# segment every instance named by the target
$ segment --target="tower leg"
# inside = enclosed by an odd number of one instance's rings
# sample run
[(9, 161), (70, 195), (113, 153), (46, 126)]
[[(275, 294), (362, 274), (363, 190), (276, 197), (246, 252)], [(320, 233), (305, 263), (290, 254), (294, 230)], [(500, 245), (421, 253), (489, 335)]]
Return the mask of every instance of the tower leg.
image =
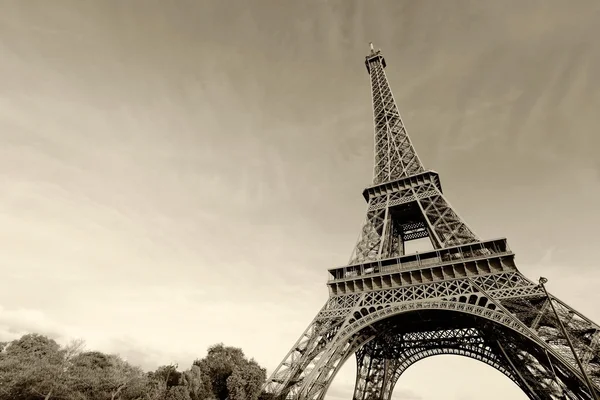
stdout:
[(393, 378), (396, 372), (398, 365), (398, 361), (394, 359), (389, 359), (385, 357), (385, 347), (375, 339), (364, 346), (356, 353), (357, 361), (357, 375), (354, 395), (353, 400), (387, 400), (391, 395), (390, 387), (393, 387)]
[(353, 400), (390, 400), (397, 380), (397, 375), (399, 364), (398, 360), (390, 359), (384, 359), (365, 355), (363, 362), (371, 365), (367, 368), (357, 369), (357, 376), (354, 396)]
[[(515, 272), (477, 274), (471, 278), (455, 279), (357, 294), (350, 294), (332, 297), (269, 380), (266, 389), (270, 392), (300, 400), (322, 400), (330, 384), (345, 361), (353, 354), (358, 353), (358, 367), (355, 400), (388, 399), (398, 378), (410, 365), (423, 358), (439, 354), (455, 354), (474, 358), (498, 369), (510, 378), (532, 399), (570, 399), (593, 400), (593, 396), (583, 382), (564, 335), (568, 334), (574, 349), (594, 384), (598, 388), (599, 364), (599, 327), (553, 296), (541, 296), (540, 289)], [(554, 302), (555, 314), (548, 305), (547, 301)], [(558, 317), (564, 328), (559, 329)], [(447, 299), (435, 300), (436, 296)]]

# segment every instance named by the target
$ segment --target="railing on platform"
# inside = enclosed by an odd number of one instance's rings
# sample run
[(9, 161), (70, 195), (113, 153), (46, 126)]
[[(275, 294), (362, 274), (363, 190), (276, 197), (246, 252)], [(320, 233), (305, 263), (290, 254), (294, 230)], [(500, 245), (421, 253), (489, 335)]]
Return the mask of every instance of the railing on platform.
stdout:
[(337, 268), (329, 269), (329, 282), (354, 278), (366, 275), (385, 273), (392, 273), (448, 263), (454, 263), (458, 261), (463, 261), (492, 256), (501, 256), (513, 254), (509, 247), (506, 238), (498, 239), (439, 249), (421, 253), (415, 253), (398, 257), (366, 262)]

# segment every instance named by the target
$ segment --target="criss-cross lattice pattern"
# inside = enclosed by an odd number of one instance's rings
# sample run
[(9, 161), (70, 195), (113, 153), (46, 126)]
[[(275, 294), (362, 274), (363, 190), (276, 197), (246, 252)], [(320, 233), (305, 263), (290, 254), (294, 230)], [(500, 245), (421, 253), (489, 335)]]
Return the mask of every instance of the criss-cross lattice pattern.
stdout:
[[(347, 349), (352, 347), (348, 344), (356, 341), (356, 337), (370, 332), (376, 335), (379, 322), (389, 320), (399, 315), (410, 315), (417, 311), (421, 319), (425, 311), (439, 310), (452, 325), (456, 324), (457, 317), (446, 316), (447, 313), (469, 314), (483, 319), (469, 320), (472, 324), (470, 328), (477, 329), (485, 335), (491, 335), (498, 329), (502, 329), (504, 336), (511, 335), (509, 341), (500, 346), (490, 346), (496, 357), (506, 357), (505, 369), (511, 366), (519, 380), (518, 384), (532, 399), (560, 398), (589, 399), (590, 395), (581, 381), (581, 376), (573, 361), (560, 355), (565, 351), (555, 343), (548, 341), (509, 311), (499, 302), (491, 300), (490, 304), (495, 304), (495, 309), (467, 303), (458, 302), (426, 300), (393, 305), (379, 306), (362, 318), (339, 330), (333, 342), (312, 370), (310, 378), (297, 393), (303, 399), (322, 399), (329, 384), (347, 357)], [(439, 340), (438, 354), (462, 354), (452, 352), (453, 347)], [(404, 363), (405, 368), (422, 357), (407, 353), (401, 356), (397, 354), (397, 359), (407, 358), (410, 362)], [(590, 359), (585, 366), (587, 371), (596, 371), (598, 366)], [(372, 366), (370, 372), (381, 377), (386, 373)], [(473, 353), (463, 354), (487, 362), (491, 362), (489, 357), (484, 360)], [(414, 323), (407, 322), (400, 325), (414, 329)], [(589, 326), (590, 330), (598, 331), (598, 326)], [(456, 337), (456, 342), (461, 344), (464, 338)], [(597, 357), (599, 351), (596, 347), (592, 352)], [(599, 386), (598, 378), (594, 378), (594, 383)], [(440, 322), (436, 322), (433, 326), (440, 326)], [(584, 349), (577, 352), (583, 353)], [(388, 390), (393, 390), (393, 385)]]
[[(554, 367), (549, 356), (524, 343), (523, 338), (503, 329), (496, 329), (485, 322), (477, 328), (420, 329), (418, 325), (410, 330), (392, 326), (383, 331), (357, 351), (357, 382), (354, 399), (361, 400), (390, 400), (395, 385), (399, 377), (408, 367), (421, 359), (438, 354), (451, 354), (465, 356), (479, 360), (495, 368), (512, 380), (532, 399), (559, 398), (585, 398), (585, 392), (581, 391), (579, 386), (565, 384), (563, 380), (568, 380), (567, 374), (560, 370), (560, 366)], [(438, 323), (444, 325), (444, 321), (437, 321), (435, 318), (428, 322), (430, 327)], [(457, 321), (456, 325), (461, 325), (461, 321)]]
[[(568, 399), (595, 400), (600, 398), (600, 327), (520, 274), (505, 238), (482, 242), (454, 210), (443, 194), (437, 173), (424, 170), (409, 139), (396, 106), (384, 72), (385, 60), (379, 51), (372, 51), (365, 61), (371, 78), (375, 127), (375, 159), (374, 184), (362, 193), (368, 203), (366, 219), (348, 266), (330, 269), (329, 299), (268, 380), (264, 388), (277, 399), (322, 400), (337, 372), (353, 354), (357, 357), (357, 376), (354, 400), (390, 400), (396, 382), (405, 370), (420, 359), (439, 354), (455, 354), (477, 359), (499, 370), (512, 380), (533, 400)], [(426, 237), (430, 239), (434, 250), (415, 254), (406, 254), (406, 242)]]
[(354, 400), (390, 400), (396, 383), (401, 374), (411, 365), (417, 361), (430, 356), (442, 354), (448, 354), (461, 355), (479, 360), (497, 369), (518, 384), (518, 380), (508, 361), (494, 351), (494, 347), (498, 338), (484, 337), (482, 332), (474, 328), (460, 328), (404, 333), (391, 330), (384, 331), (357, 351), (357, 382), (355, 390)]
[[(267, 389), (273, 392), (303, 399), (321, 399), (333, 378), (345, 360), (356, 351), (361, 343), (377, 333), (372, 328), (380, 321), (419, 310), (441, 310), (473, 315), (482, 318), (468, 329), (478, 329), (483, 335), (493, 331), (495, 326), (506, 327), (523, 340), (504, 344), (502, 348), (515, 369), (520, 386), (534, 398), (552, 398), (547, 393), (570, 393), (573, 399), (589, 399), (586, 389), (573, 384), (580, 376), (574, 359), (566, 345), (549, 306), (544, 303), (544, 296), (539, 286), (532, 283), (517, 272), (499, 274), (481, 275), (468, 278), (430, 283), (423, 285), (412, 285), (402, 288), (331, 297), (308, 329), (270, 380)], [(600, 386), (600, 328), (558, 300), (552, 298), (586, 369), (596, 384)], [(439, 347), (430, 354), (456, 354), (453, 347), (440, 342)], [(420, 357), (409, 352), (402, 356), (411, 362), (403, 362), (406, 368)], [(492, 346), (496, 357), (501, 357), (500, 348)], [(387, 381), (387, 391), (393, 390), (392, 381)], [(495, 362), (491, 356), (482, 361), (488, 363)], [(465, 355), (480, 359), (473, 351)], [(372, 366), (373, 373), (386, 374)], [(386, 368), (391, 368), (395, 363), (386, 362)], [(462, 338), (456, 337), (458, 345)]]
[[(356, 245), (349, 262), (351, 264), (403, 255), (405, 249), (400, 244), (406, 241), (429, 236), (435, 248), (443, 248), (480, 241), (477, 236), (453, 209), (442, 193), (433, 183), (429, 182), (422, 185), (395, 191), (370, 199), (367, 211), (367, 216)], [(397, 226), (401, 227), (407, 223), (414, 225), (418, 224), (426, 230), (412, 237), (403, 235), (400, 229), (393, 229)], [(411, 209), (411, 221), (401, 219), (408, 209)]]
[(555, 297), (550, 296), (550, 300), (542, 297), (516, 297), (501, 300), (502, 305), (532, 330), (545, 342), (568, 364), (575, 365), (576, 361), (557, 319), (556, 315), (550, 306), (551, 300), (557, 313), (565, 328), (566, 332), (574, 346), (575, 352), (593, 383), (600, 387), (600, 327)]
[(423, 171), (423, 167), (407, 133), (396, 104), (384, 70), (385, 60), (378, 50), (367, 57), (366, 62), (371, 78), (371, 83), (375, 137), (375, 162), (373, 183), (377, 184), (416, 174)]

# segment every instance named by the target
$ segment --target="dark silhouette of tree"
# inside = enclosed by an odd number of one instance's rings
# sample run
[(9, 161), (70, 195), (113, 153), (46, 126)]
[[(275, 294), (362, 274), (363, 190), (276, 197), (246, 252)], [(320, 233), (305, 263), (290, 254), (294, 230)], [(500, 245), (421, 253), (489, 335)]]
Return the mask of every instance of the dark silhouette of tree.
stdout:
[(184, 384), (188, 389), (191, 400), (211, 400), (215, 399), (213, 392), (212, 383), (208, 374), (197, 365), (192, 365), (191, 369), (183, 372), (183, 380)]
[(148, 384), (147, 379), (142, 370), (129, 364), (116, 355), (109, 355), (95, 351), (81, 353), (74, 357), (70, 365), (69, 376), (69, 387), (74, 395), (88, 399), (105, 399), (116, 400), (122, 398), (131, 398), (142, 397)]
[(223, 400), (230, 398), (230, 400), (257, 400), (259, 395), (262, 384), (266, 378), (266, 371), (259, 366), (253, 359), (248, 360), (241, 349), (233, 347), (227, 347), (222, 344), (217, 344), (209, 348), (207, 356), (203, 359), (197, 360), (193, 363), (199, 367), (201, 371), (205, 371), (209, 378), (212, 386), (212, 392), (216, 399)]
[(177, 365), (168, 365), (159, 367), (155, 372), (151, 372), (148, 374), (151, 379), (164, 385), (166, 389), (169, 389), (180, 384), (182, 377), (182, 373), (177, 370)]
[(151, 372), (145, 373), (138, 367), (132, 365), (118, 356), (97, 351), (83, 351), (83, 342), (73, 342), (63, 347), (50, 338), (36, 334), (28, 334), (11, 342), (0, 342), (0, 400), (226, 400), (272, 400), (260, 391), (267, 372), (252, 359), (247, 359), (241, 349), (218, 344), (209, 348), (206, 357), (195, 360), (189, 370), (179, 371), (177, 365), (164, 365)]
[(0, 355), (0, 399), (27, 400), (42, 399), (47, 400), (65, 396), (68, 391), (65, 372), (67, 367), (65, 353), (55, 341), (44, 336), (35, 334), (28, 334), (6, 345)]

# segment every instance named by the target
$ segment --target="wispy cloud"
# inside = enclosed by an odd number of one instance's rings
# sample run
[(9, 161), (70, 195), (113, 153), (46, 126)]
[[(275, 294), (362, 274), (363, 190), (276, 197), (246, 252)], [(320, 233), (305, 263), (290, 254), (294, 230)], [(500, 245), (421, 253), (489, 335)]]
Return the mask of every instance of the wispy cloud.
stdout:
[[(370, 40), (383, 49), (388, 63), (388, 75), (412, 140), (426, 166), (442, 173), (446, 194), (470, 224), (486, 235), (507, 235), (528, 275), (550, 277), (551, 290), (592, 317), (595, 254), (588, 244), (598, 242), (596, 207), (600, 199), (596, 132), (599, 84), (595, 77), (600, 61), (596, 2), (569, 4), (556, 0), (542, 3), (383, 2), (367, 7), (360, 1), (300, 2), (282, 5), (257, 1), (234, 8), (224, 2), (138, 2), (58, 0), (51, 5), (12, 1), (4, 4), (0, 28), (0, 72), (5, 78), (0, 84), (0, 244), (2, 276), (0, 283), (0, 334), (7, 339), (32, 330), (62, 338), (81, 337), (101, 351), (117, 351), (148, 368), (174, 360), (185, 366), (216, 342), (239, 346), (272, 371), (327, 298), (325, 269), (346, 262), (365, 214), (361, 190), (372, 181), (372, 122), (368, 77), (362, 62)], [(512, 386), (479, 364), (448, 364), (446, 359), (410, 369), (401, 379), (397, 395), (439, 399), (468, 372), (484, 385), (507, 384), (491, 392), (504, 399)], [(355, 382), (351, 362), (337, 377), (330, 394), (347, 396)], [(448, 378), (447, 385), (429, 385), (431, 370)], [(456, 393), (478, 393), (476, 387)]]

